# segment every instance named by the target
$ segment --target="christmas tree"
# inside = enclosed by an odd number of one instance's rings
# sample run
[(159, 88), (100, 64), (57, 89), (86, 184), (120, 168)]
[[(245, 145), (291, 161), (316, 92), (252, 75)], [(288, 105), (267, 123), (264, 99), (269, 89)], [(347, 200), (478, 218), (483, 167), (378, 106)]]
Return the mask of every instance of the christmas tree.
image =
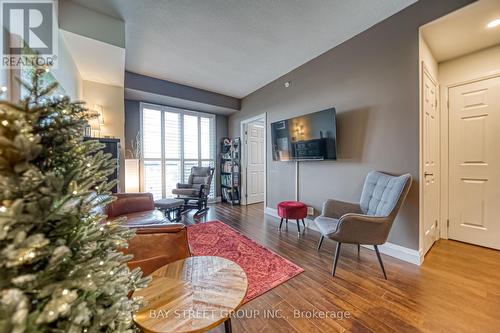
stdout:
[(121, 226), (119, 220), (107, 222), (101, 208), (112, 200), (109, 190), (115, 184), (107, 181), (107, 176), (113, 172), (115, 161), (101, 151), (101, 144), (96, 141), (83, 141), (83, 135), (89, 116), (83, 104), (71, 102), (68, 97), (50, 97), (57, 84), (43, 85), (41, 81), (47, 70), (37, 68), (31, 81), (22, 83), (30, 94), (18, 105), (0, 102), (0, 332), (133, 332), (132, 312), (140, 306), (139, 301), (128, 297), (131, 291), (144, 286), (147, 282), (139, 269), (130, 271), (125, 263), (131, 258), (122, 254), (119, 250), (127, 246), (127, 239), (133, 236), (133, 231)]

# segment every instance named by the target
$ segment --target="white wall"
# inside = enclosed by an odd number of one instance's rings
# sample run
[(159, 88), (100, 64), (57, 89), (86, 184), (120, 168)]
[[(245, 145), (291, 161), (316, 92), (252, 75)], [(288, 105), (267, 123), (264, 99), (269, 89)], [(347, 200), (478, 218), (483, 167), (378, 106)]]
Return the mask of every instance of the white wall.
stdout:
[[(51, 68), (51, 73), (68, 96), (73, 100), (80, 100), (82, 96), (82, 78), (74, 59), (69, 50), (66, 42), (60, 30), (58, 33), (58, 61), (57, 68)], [(19, 102), (20, 96), (20, 86), (16, 79), (20, 76), (20, 71), (17, 69), (7, 69), (5, 70), (0, 70), (0, 86), (6, 86), (8, 89), (7, 94), (2, 95), (2, 99), (7, 99), (14, 103)]]
[(108, 136), (120, 139), (121, 148), (120, 151), (120, 169), (119, 178), (121, 190), (124, 190), (124, 164), (125, 150), (125, 122), (124, 99), (124, 88), (90, 81), (83, 81), (83, 100), (87, 103), (87, 107), (91, 107), (95, 104), (103, 105), (104, 120), (104, 124), (101, 128), (101, 137)]
[(438, 64), (433, 54), (425, 40), (419, 32), (419, 63), (420, 73), (422, 73), (422, 62), (424, 63), (427, 69), (435, 80), (438, 80)]
[(446, 86), (498, 73), (500, 72), (500, 45), (498, 45), (493, 47), (483, 50), (451, 60), (443, 62), (439, 64), (439, 80), (443, 87)]
[(80, 100), (82, 97), (82, 79), (78, 69), (74, 60), (70, 53), (66, 42), (61, 31), (60, 30), (58, 34), (59, 42), (58, 67), (51, 70), (52, 73), (56, 79), (65, 91), (68, 96), (75, 100)]
[(0, 95), (0, 100), (5, 100), (13, 102), (16, 102), (12, 100), (11, 99), (11, 93), (12, 89), (10, 81), (10, 70), (4, 69), (0, 71), (0, 87), (6, 87), (8, 90), (6, 92), (2, 92)]

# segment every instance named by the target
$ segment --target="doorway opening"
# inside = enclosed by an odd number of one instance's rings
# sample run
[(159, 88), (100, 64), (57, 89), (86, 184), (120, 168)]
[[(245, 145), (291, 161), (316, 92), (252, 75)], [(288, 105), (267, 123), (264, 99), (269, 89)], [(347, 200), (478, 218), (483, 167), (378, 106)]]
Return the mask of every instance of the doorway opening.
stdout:
[(242, 145), (242, 166), (241, 170), (242, 176), (241, 182), (242, 200), (242, 204), (245, 205), (266, 202), (266, 113), (261, 115), (241, 121)]
[(500, 249), (500, 172), (500, 155), (497, 150), (500, 145), (500, 25), (490, 24), (500, 19), (500, 6), (497, 0), (480, 0), (457, 11), (431, 22), (420, 28), (419, 38), (420, 86), (420, 247), (422, 254), (427, 253), (438, 238), (451, 239), (496, 249)]

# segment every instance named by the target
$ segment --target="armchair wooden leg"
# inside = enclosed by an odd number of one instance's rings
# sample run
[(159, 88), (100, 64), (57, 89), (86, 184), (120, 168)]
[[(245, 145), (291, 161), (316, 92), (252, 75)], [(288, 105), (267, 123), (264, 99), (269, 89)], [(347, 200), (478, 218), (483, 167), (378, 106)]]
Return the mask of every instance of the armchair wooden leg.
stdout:
[(384, 277), (387, 281), (387, 278), (386, 271), (385, 271), (381, 256), (377, 245), (374, 245), (374, 246), (378, 260), (380, 264), (381, 268), (383, 272)]
[(339, 241), (336, 246), (336, 251), (334, 257), (333, 265), (332, 276), (335, 276), (336, 268), (338, 260), (340, 253), (341, 248), (341, 244)]
[(194, 216), (201, 216), (205, 214), (209, 209), (207, 199), (201, 199), (197, 201), (196, 206), (197, 210), (194, 214)]
[(281, 220), (279, 226), (279, 230), (281, 230), (282, 224), (284, 220), (284, 218), (281, 218)]
[(360, 244), (357, 244), (358, 256), (360, 252)]
[(229, 317), (224, 323), (224, 332), (227, 333), (232, 333), (232, 329), (231, 320)]
[(317, 251), (319, 252), (323, 241), (324, 240), (324, 236), (322, 235), (319, 242), (317, 247)]
[(306, 227), (304, 219), (301, 220), (305, 231)]
[(298, 219), (296, 221), (297, 225), (298, 235), (300, 238), (300, 231), (301, 233), (300, 227), (300, 223)]

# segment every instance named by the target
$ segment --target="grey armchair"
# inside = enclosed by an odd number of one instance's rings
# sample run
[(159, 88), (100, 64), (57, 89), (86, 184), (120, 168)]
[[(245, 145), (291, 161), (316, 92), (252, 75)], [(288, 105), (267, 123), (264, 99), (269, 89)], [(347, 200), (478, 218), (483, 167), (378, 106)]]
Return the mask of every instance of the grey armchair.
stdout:
[(197, 209), (195, 215), (199, 215), (208, 211), (207, 201), (210, 193), (210, 189), (215, 168), (209, 167), (199, 167), (195, 166), (191, 168), (191, 173), (186, 184), (182, 183), (178, 183), (175, 189), (171, 192), (176, 195), (179, 199), (183, 199), (185, 203), (183, 207), (183, 212), (192, 209)]
[(393, 176), (372, 170), (366, 177), (361, 197), (360, 203), (350, 203), (334, 200), (327, 200), (323, 206), (322, 214), (314, 220), (322, 235), (317, 250), (319, 251), (325, 237), (337, 241), (333, 265), (332, 274), (334, 277), (342, 243), (357, 244), (359, 252), (360, 244), (373, 245), (385, 279), (387, 277), (379, 251), (378, 246), (385, 243), (394, 220), (411, 186), (412, 178), (410, 174), (406, 174), (399, 176)]

